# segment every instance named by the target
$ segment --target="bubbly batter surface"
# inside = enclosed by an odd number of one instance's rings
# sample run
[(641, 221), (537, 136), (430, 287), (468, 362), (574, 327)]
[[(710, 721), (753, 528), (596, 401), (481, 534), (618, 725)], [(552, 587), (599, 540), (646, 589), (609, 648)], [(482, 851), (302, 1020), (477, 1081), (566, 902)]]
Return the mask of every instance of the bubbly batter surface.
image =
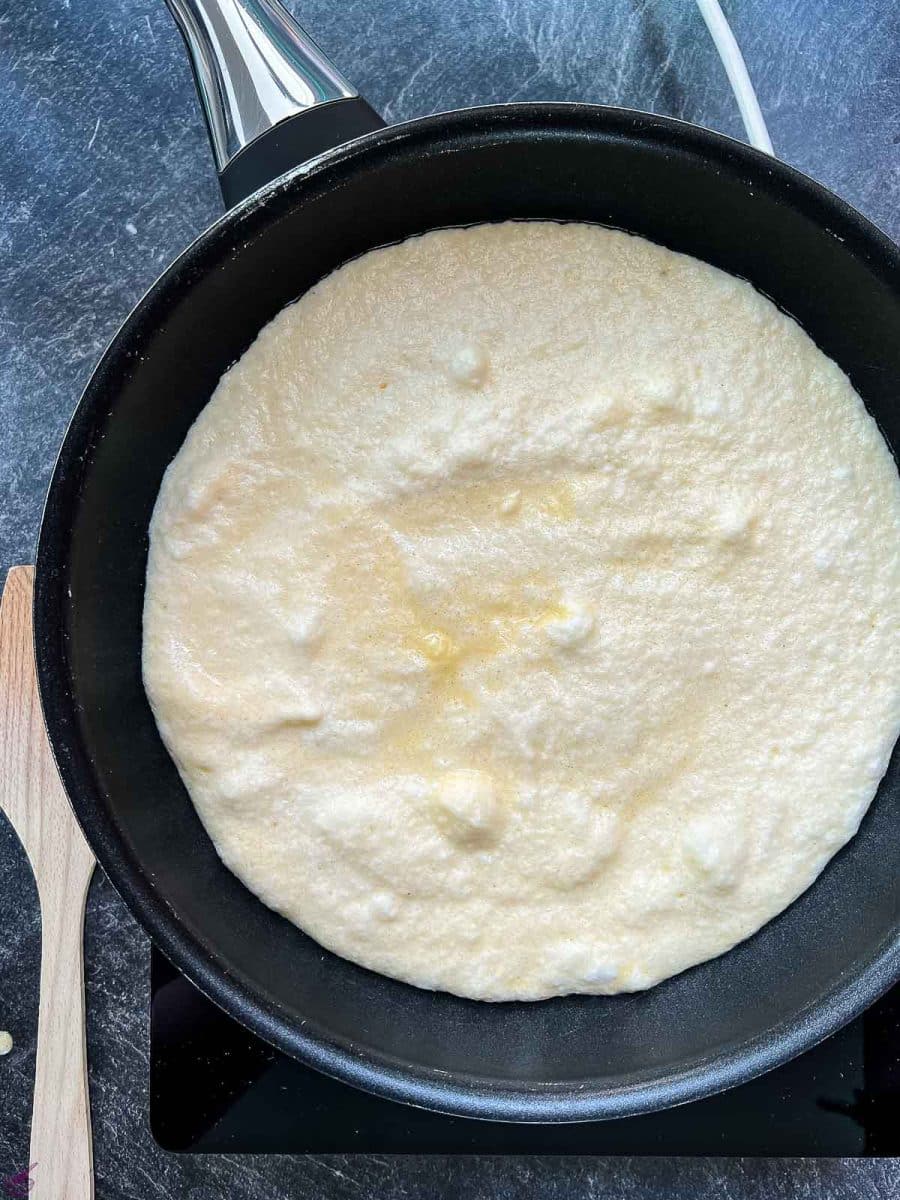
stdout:
[(338, 954), (418, 985), (491, 1000), (640, 989), (726, 950), (791, 903), (854, 832), (881, 779), (900, 727), (900, 479), (887, 447), (846, 377), (791, 320), (744, 282), (634, 236), (590, 226), (532, 222), (435, 232), (348, 263), (279, 315), (222, 380), (166, 475), (153, 518), (144, 621), (144, 678), (161, 732), (222, 859), (255, 893)]

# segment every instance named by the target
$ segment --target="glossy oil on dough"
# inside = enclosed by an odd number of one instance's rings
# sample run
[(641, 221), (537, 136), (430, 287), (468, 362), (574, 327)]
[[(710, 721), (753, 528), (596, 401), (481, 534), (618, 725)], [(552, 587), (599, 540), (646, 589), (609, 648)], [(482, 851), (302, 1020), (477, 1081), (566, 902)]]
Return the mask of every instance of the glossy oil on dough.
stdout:
[(900, 483), (889, 451), (847, 379), (790, 319), (742, 281), (638, 238), (596, 227), (534, 222), (430, 233), (347, 264), (278, 316), (222, 380), (166, 475), (153, 518), (144, 622), (144, 678), (160, 730), (222, 859), (257, 895), (338, 954), (417, 985), (490, 1000), (643, 989), (745, 939), (800, 894), (855, 831), (884, 771), (900, 725)]

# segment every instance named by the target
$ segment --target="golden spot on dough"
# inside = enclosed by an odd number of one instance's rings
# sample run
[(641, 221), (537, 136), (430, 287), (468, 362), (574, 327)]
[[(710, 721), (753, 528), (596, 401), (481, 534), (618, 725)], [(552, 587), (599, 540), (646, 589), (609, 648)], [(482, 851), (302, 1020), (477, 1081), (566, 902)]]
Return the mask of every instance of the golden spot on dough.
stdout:
[(428, 493), (417, 492), (394, 499), (380, 510), (386, 520), (404, 536), (419, 536), (441, 531), (461, 530), (472, 525), (511, 520), (525, 521), (529, 519), (550, 517), (561, 522), (573, 521), (578, 515), (577, 494), (574, 479), (565, 477), (542, 480), (527, 480), (514, 476), (502, 475), (491, 479), (455, 477), (445, 481), (432, 481)]

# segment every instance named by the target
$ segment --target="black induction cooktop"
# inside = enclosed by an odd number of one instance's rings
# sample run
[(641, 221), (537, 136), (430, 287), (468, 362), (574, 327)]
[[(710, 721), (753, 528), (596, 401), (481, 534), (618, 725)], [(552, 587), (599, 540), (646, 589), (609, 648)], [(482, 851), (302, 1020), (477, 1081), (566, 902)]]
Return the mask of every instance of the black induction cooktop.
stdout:
[(151, 972), (151, 1128), (156, 1139), (166, 1150), (183, 1152), (360, 1153), (415, 1153), (831, 1156), (900, 1155), (900, 986), (892, 991), (861, 1018), (802, 1057), (761, 1078), (717, 1096), (658, 1113), (614, 1121), (556, 1125), (516, 1125), (440, 1115), (368, 1095), (299, 1064), (251, 1034), (210, 1003), (154, 949)]

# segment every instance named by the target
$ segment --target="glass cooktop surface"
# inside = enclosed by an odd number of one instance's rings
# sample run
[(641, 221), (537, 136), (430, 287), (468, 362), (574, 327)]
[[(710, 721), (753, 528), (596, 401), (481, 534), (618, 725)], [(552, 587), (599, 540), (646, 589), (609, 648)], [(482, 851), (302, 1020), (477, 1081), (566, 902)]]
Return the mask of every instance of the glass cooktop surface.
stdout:
[(852, 1024), (806, 1054), (763, 1077), (716, 1096), (662, 1112), (614, 1121), (571, 1124), (516, 1125), (440, 1115), (375, 1097), (324, 1076), (282, 1054), (229, 1018), (153, 950), (151, 1017), (151, 1127), (157, 1141), (167, 1150), (182, 1152), (584, 1154), (607, 1155), (891, 1156), (900, 1154), (900, 986)]

